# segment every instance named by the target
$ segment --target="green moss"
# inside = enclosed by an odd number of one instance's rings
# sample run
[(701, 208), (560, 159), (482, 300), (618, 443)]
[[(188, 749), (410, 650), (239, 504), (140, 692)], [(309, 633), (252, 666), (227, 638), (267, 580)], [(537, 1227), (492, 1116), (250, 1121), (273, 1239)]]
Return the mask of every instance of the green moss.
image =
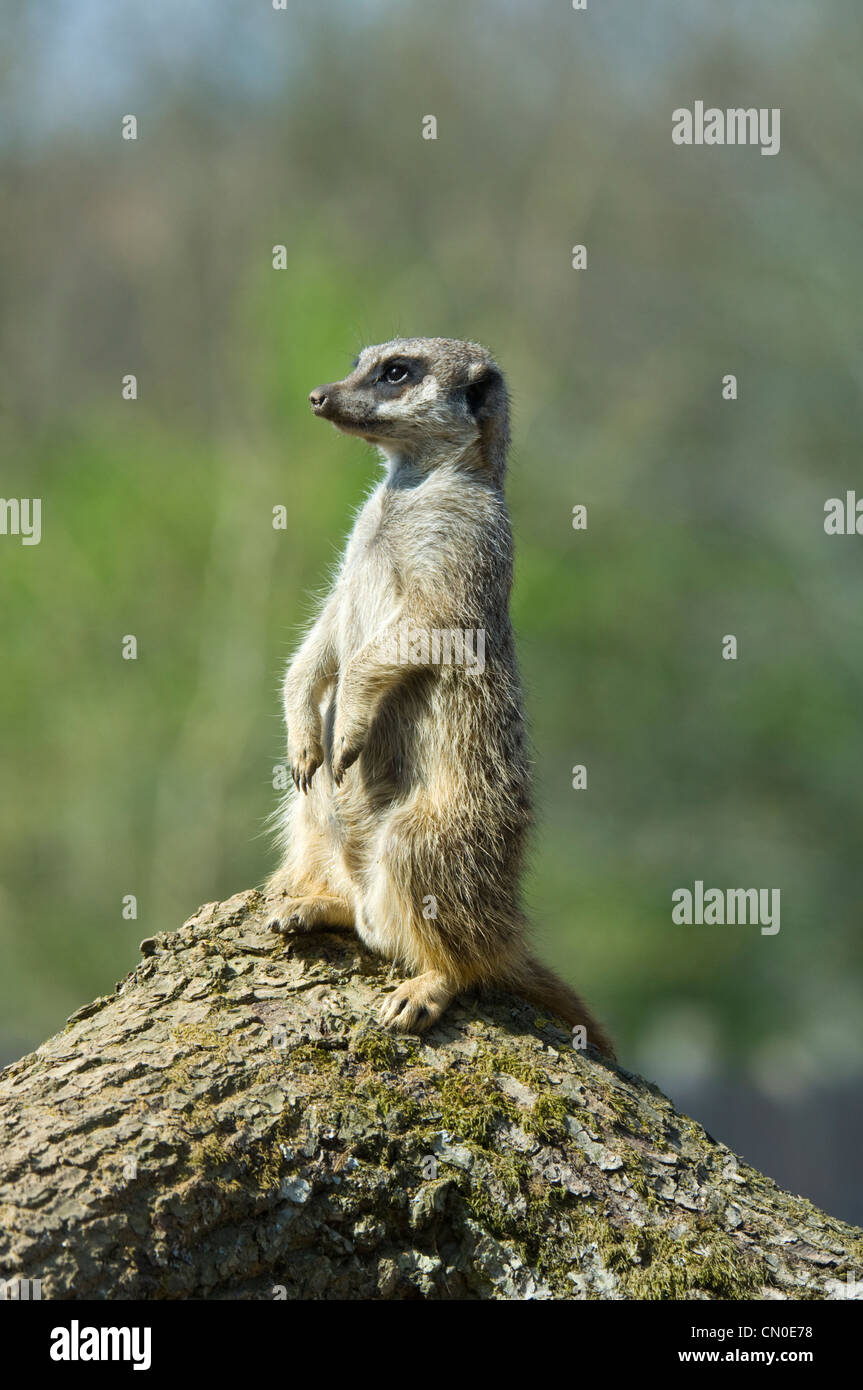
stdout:
[(708, 1235), (691, 1228), (680, 1235), (672, 1235), (665, 1224), (630, 1227), (624, 1233), (591, 1211), (582, 1213), (573, 1230), (581, 1252), (594, 1245), (604, 1267), (618, 1278), (622, 1295), (633, 1300), (686, 1300), (699, 1293), (725, 1300), (745, 1300), (756, 1297), (764, 1281), (756, 1263), (743, 1257), (725, 1233), (714, 1230)]
[[(190, 1167), (197, 1172), (205, 1172), (208, 1176), (213, 1174), (214, 1170), (228, 1166), (231, 1162), (231, 1156), (222, 1137), (215, 1134), (205, 1136), (200, 1142), (193, 1145), (190, 1149), (188, 1162)], [(234, 1180), (232, 1186), (239, 1186)]]
[(458, 1074), (447, 1077), (440, 1085), (441, 1113), (445, 1128), (462, 1139), (472, 1141), (482, 1148), (489, 1146), (495, 1127), (503, 1121), (518, 1119), (518, 1110), (512, 1101), (502, 1093), (489, 1076), (481, 1074), (468, 1075)]
[(635, 1131), (643, 1128), (638, 1118), (634, 1107), (629, 1100), (613, 1087), (609, 1087), (603, 1099), (607, 1107), (611, 1112), (617, 1125), (624, 1129)]
[[(216, 1054), (220, 1062), (226, 1061), (231, 1045), (230, 1037), (224, 1033), (202, 1023), (193, 1025), (178, 1025), (172, 1031), (172, 1035), (181, 1046), (188, 1049), (199, 1049)], [(164, 1075), (166, 1088), (187, 1096), (189, 1109), (194, 1111), (206, 1108), (209, 1122), (206, 1127), (212, 1129), (212, 1120), (207, 1102), (194, 1098), (194, 1084), (189, 1070), (197, 1061), (193, 1051), (182, 1057), (165, 1069)]]
[(661, 1228), (644, 1227), (632, 1238), (634, 1258), (639, 1261), (626, 1271), (625, 1282), (631, 1297), (639, 1299), (684, 1299), (696, 1292), (708, 1293), (719, 1299), (738, 1300), (754, 1297), (763, 1281), (754, 1264), (743, 1259), (729, 1238), (716, 1230), (707, 1236), (692, 1231), (677, 1239)]
[(404, 1090), (370, 1078), (360, 1082), (356, 1088), (356, 1094), (369, 1100), (379, 1116), (386, 1118), (397, 1117), (401, 1127), (407, 1128), (419, 1122), (423, 1115), (423, 1107), (413, 1097), (406, 1095)]
[[(493, 1181), (489, 1183), (487, 1174), (482, 1168), (469, 1184), (465, 1194), (467, 1204), (472, 1214), (483, 1227), (498, 1237), (511, 1238), (519, 1228), (518, 1218), (513, 1213), (513, 1203), (527, 1188), (530, 1178), (530, 1170), (526, 1161), (516, 1155), (482, 1154), (478, 1156), (487, 1160)], [(504, 1199), (502, 1204), (494, 1190), (495, 1182), (501, 1187)]]
[(399, 1060), (399, 1050), (393, 1038), (385, 1033), (374, 1031), (368, 1031), (359, 1035), (352, 1044), (352, 1052), (361, 1060), (368, 1063), (377, 1070), (392, 1070)]
[(847, 1253), (845, 1257), (840, 1257), (837, 1263), (835, 1277), (840, 1277), (844, 1275), (849, 1275), (858, 1281), (863, 1277), (863, 1238), (853, 1238), (847, 1242)]
[[(289, 1156), (291, 1141), (303, 1118), (303, 1112), (284, 1107), (265, 1136), (252, 1138), (244, 1128), (229, 1132), (214, 1127), (201, 1138), (189, 1145), (185, 1161), (192, 1175), (215, 1187), (227, 1200), (233, 1193), (248, 1192), (250, 1186), (262, 1193), (270, 1192), (279, 1187), (292, 1166)], [(193, 1112), (190, 1122), (203, 1117), (204, 1106)]]
[(312, 1065), (316, 1071), (330, 1071), (336, 1066), (338, 1059), (335, 1050), (311, 1044), (302, 1044), (290, 1051), (291, 1064), (298, 1064), (306, 1063)]
[[(477, 1161), (471, 1175), (462, 1183), (465, 1202), (473, 1217), (503, 1244), (513, 1247), (559, 1297), (572, 1296), (571, 1274), (579, 1269), (591, 1249), (600, 1265), (617, 1279), (621, 1296), (635, 1300), (686, 1300), (698, 1294), (738, 1301), (757, 1297), (766, 1273), (737, 1249), (730, 1237), (714, 1228), (700, 1232), (695, 1225), (672, 1235), (665, 1220), (619, 1230), (604, 1214), (559, 1186), (541, 1181), (525, 1158), (486, 1149), (477, 1149)], [(665, 1209), (656, 1204), (656, 1214)]]
[(625, 1160), (625, 1169), (627, 1180), (634, 1191), (646, 1202), (655, 1200), (653, 1192), (649, 1185), (646, 1174), (640, 1164), (636, 1161), (631, 1164)]
[[(271, 1193), (295, 1167), (291, 1154), (292, 1138), (313, 1105), (319, 1122), (364, 1137), (349, 1146), (368, 1162), (386, 1169), (388, 1202), (396, 1180), (409, 1192), (421, 1153), (428, 1153), (432, 1132), (444, 1127), (475, 1156), (470, 1172), (453, 1170), (452, 1177), (471, 1216), (504, 1246), (516, 1252), (558, 1298), (573, 1296), (572, 1273), (582, 1271), (590, 1297), (607, 1295), (591, 1291), (591, 1271), (607, 1271), (617, 1282), (617, 1296), (641, 1300), (686, 1299), (698, 1295), (738, 1301), (757, 1296), (769, 1273), (705, 1216), (672, 1228), (667, 1207), (653, 1193), (638, 1143), (615, 1141), (629, 1185), (638, 1196), (643, 1225), (617, 1228), (594, 1196), (579, 1196), (540, 1174), (523, 1154), (497, 1152), (494, 1136), (501, 1125), (515, 1121), (543, 1145), (564, 1142), (570, 1105), (530, 1056), (483, 1041), (470, 1061), (458, 1060), (446, 1071), (409, 1065), (417, 1056), (401, 1042), (370, 1028), (337, 1048), (305, 1043), (289, 1055), (302, 1068), (302, 1104), (281, 1112), (262, 1140), (220, 1129), (210, 1096), (194, 1101), (183, 1125), (200, 1136), (185, 1152), (191, 1199), (200, 1183), (203, 1214), (214, 1197), (225, 1206), (248, 1200), (248, 1193)], [(214, 1029), (211, 1018), (206, 1024), (175, 1030), (187, 1053), (175, 1066), (175, 1085), (185, 1081), (197, 1047), (223, 1052), (238, 1044), (235, 1036)], [(598, 1101), (607, 1126), (638, 1131), (629, 1098), (611, 1085)], [(378, 1201), (380, 1184), (374, 1167), (366, 1190), (355, 1171), (348, 1186), (358, 1210)], [(514, 1077), (537, 1095), (528, 1112), (501, 1089), (500, 1074)], [(693, 1122), (686, 1120), (680, 1126), (687, 1138), (700, 1134)]]
[(542, 1143), (549, 1144), (561, 1144), (566, 1138), (567, 1133), (565, 1123), (568, 1112), (565, 1104), (559, 1097), (548, 1095), (540, 1095), (536, 1101), (527, 1117), (522, 1119), (522, 1128)]
[(572, 1292), (567, 1276), (572, 1267), (571, 1259), (558, 1259), (560, 1247), (554, 1236), (570, 1198), (565, 1189), (538, 1180), (528, 1161), (520, 1156), (483, 1150), (477, 1152), (478, 1159), (464, 1194), (467, 1207), (475, 1219), (502, 1243), (512, 1247), (526, 1264), (535, 1267), (561, 1296)]
[(177, 1025), (172, 1031), (173, 1037), (184, 1046), (197, 1047), (210, 1051), (215, 1050), (223, 1056), (227, 1054), (230, 1044), (229, 1037), (223, 1032), (202, 1023), (191, 1025)]
[(475, 1069), (487, 1076), (492, 1076), (496, 1073), (504, 1073), (534, 1089), (538, 1089), (549, 1084), (546, 1075), (535, 1065), (512, 1050), (498, 1050), (488, 1047), (482, 1047), (478, 1052), (474, 1063)]

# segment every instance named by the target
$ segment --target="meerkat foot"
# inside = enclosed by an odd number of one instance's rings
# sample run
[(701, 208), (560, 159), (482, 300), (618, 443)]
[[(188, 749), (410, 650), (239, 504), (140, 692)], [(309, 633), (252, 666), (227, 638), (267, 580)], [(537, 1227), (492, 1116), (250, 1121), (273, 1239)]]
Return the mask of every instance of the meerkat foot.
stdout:
[(317, 896), (286, 898), (268, 924), (269, 930), (285, 934), (309, 932), (317, 928), (332, 927), (354, 927), (354, 913), (352, 905), (346, 900), (335, 895), (319, 895)]
[(388, 996), (380, 1010), (380, 1018), (383, 1025), (394, 1031), (416, 1033), (423, 1033), (438, 1020), (454, 996), (454, 992), (437, 973), (430, 971), (415, 978), (407, 980)]

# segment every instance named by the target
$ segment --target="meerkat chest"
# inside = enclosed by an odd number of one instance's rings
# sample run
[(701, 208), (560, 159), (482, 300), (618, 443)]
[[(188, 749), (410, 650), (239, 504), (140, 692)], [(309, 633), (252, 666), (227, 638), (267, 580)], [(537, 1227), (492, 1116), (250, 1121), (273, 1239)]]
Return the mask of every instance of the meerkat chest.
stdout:
[(373, 499), (360, 516), (349, 544), (340, 581), (341, 600), (339, 606), (339, 653), (341, 667), (398, 612), (402, 589), (399, 571), (381, 519)]

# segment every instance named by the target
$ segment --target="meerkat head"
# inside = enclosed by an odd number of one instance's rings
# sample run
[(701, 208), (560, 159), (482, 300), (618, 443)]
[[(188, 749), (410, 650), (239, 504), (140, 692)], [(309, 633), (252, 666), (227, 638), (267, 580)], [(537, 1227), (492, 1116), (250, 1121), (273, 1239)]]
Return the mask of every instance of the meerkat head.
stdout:
[(456, 456), (471, 467), (486, 470), (494, 481), (502, 480), (508, 441), (508, 397), (502, 373), (486, 349), (475, 343), (439, 338), (398, 339), (362, 350), (345, 379), (316, 388), (309, 397), (313, 412), (346, 433), (358, 435), (381, 449), (392, 468), (407, 467), (424, 472)]

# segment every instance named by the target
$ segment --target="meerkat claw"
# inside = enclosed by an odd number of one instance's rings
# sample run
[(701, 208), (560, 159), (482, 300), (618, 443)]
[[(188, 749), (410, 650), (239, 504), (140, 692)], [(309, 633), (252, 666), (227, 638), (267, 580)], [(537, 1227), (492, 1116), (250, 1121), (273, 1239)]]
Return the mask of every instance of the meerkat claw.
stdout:
[(421, 976), (403, 982), (384, 1002), (380, 1010), (381, 1025), (400, 1032), (423, 1033), (437, 1021), (452, 997), (451, 992), (437, 980), (428, 976)]

